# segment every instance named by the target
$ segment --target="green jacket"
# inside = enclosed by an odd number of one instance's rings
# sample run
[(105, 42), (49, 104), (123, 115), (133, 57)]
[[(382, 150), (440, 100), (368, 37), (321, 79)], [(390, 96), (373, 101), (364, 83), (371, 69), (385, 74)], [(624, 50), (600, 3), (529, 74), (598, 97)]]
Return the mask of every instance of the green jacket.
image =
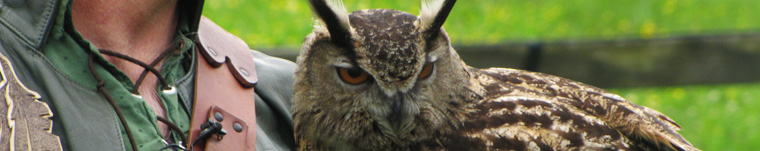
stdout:
[[(1, 0), (0, 5), (0, 53), (9, 58), (20, 81), (30, 89), (40, 94), (41, 100), (49, 105), (53, 113), (53, 133), (60, 137), (64, 150), (126, 150), (130, 148), (120, 124), (119, 119), (111, 106), (94, 87), (91, 72), (87, 67), (86, 54), (97, 49), (78, 34), (71, 24), (70, 10), (72, 2), (68, 0)], [(256, 51), (252, 51), (259, 81), (255, 87), (257, 126), (257, 150), (292, 150), (295, 145), (293, 141), (292, 120), (290, 113), (294, 63), (281, 59), (268, 56)], [(194, 71), (193, 62), (198, 55), (193, 51), (186, 51), (186, 55), (176, 55), (171, 63), (165, 63), (162, 69), (170, 71), (163, 75), (178, 89), (177, 94), (161, 96), (164, 101), (175, 101), (175, 103), (164, 103), (169, 119), (180, 123), (186, 132), (188, 128), (187, 120), (192, 107), (194, 84)], [(132, 85), (121, 72), (98, 56), (97, 74), (106, 75), (108, 88), (116, 98), (120, 94), (127, 94)], [(197, 29), (202, 1), (181, 1), (180, 34), (178, 39), (189, 41), (187, 35), (192, 35)], [(155, 122), (155, 117), (150, 117), (152, 111), (145, 111), (144, 103), (132, 104), (143, 108), (124, 111), (125, 106), (133, 108), (127, 100), (117, 103), (124, 112), (134, 112), (127, 121), (148, 121)], [(153, 142), (138, 144), (142, 149), (152, 149), (162, 144)], [(148, 123), (142, 127), (134, 127), (130, 124), (134, 134), (137, 129), (151, 130), (155, 128), (155, 124)], [(153, 140), (152, 135), (145, 135), (139, 140)], [(183, 49), (191, 50), (195, 45), (190, 44)]]

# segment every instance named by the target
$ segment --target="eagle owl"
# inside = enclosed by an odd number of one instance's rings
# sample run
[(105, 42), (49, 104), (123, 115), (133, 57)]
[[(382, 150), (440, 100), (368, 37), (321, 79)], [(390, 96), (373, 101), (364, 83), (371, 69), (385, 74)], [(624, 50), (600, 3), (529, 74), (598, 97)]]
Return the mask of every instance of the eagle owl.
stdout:
[(592, 86), (551, 75), (505, 68), (475, 69), (465, 64), (452, 47), (447, 34), (442, 27), (456, 0), (423, 1), (420, 17), (396, 10), (384, 9), (359, 10), (349, 14), (339, 0), (309, 0), (311, 7), (322, 23), (306, 38), (297, 61), (293, 114), (295, 136), (299, 150), (697, 150), (677, 132), (681, 128), (672, 119), (655, 110), (634, 104), (617, 95)]

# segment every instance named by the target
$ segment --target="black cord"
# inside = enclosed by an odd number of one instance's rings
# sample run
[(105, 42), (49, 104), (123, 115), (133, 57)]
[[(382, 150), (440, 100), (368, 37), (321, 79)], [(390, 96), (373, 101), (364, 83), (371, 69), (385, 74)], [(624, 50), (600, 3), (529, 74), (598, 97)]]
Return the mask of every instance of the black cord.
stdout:
[(159, 71), (149, 65), (142, 62), (136, 59), (126, 55), (107, 50), (99, 49), (100, 53), (111, 56), (126, 60), (136, 64), (148, 70), (158, 77), (158, 79), (161, 83), (165, 90), (166, 89), (171, 89), (171, 88), (166, 80), (160, 75)]
[(201, 131), (197, 137), (193, 141), (190, 145), (190, 151), (193, 151), (194, 149), (195, 144), (201, 141), (205, 141), (206, 140), (214, 134), (217, 134), (218, 139), (222, 139), (224, 135), (228, 134), (227, 133), (225, 129), (224, 131), (222, 124), (213, 120), (209, 118), (207, 123), (202, 124), (201, 127)]
[(159, 116), (157, 116), (157, 120), (164, 123), (165, 124), (182, 138), (181, 142), (187, 142), (186, 139), (187, 139), (184, 134), (182, 130), (175, 124), (167, 119)]
[[(179, 42), (177, 42), (173, 43), (171, 47), (168, 48), (157, 57), (154, 61), (150, 63), (149, 67), (154, 67), (163, 60), (170, 54), (171, 54), (172, 50), (179, 49), (185, 45), (183, 40), (179, 40)], [(134, 94), (139, 94), (138, 88), (139, 88), (143, 81), (149, 71), (150, 70), (144, 70), (140, 75), (138, 79), (133, 86), (137, 89), (133, 89), (132, 92)], [(161, 76), (157, 76), (158, 78), (162, 78)]]
[[(139, 94), (138, 90), (140, 85), (145, 77), (148, 71), (152, 72), (158, 79), (161, 83), (164, 89), (171, 89), (171, 88), (165, 78), (162, 77), (157, 69), (152, 67), (156, 65), (167, 56), (171, 50), (177, 49), (176, 43), (174, 43), (157, 57), (150, 65), (144, 63), (136, 59), (123, 54), (121, 54), (111, 51), (100, 49), (99, 48), (99, 52), (103, 54), (112, 56), (129, 61), (141, 66), (145, 69), (141, 74), (136, 83), (132, 94)], [(88, 65), (91, 72), (95, 78), (97, 82), (97, 86), (96, 87), (100, 93), (102, 93), (115, 111), (118, 116), (120, 121), (124, 128), (133, 150), (138, 151), (138, 149), (134, 137), (128, 124), (125, 119), (123, 114), (120, 109), (116, 104), (115, 101), (105, 87), (105, 83), (102, 79), (97, 73), (95, 69), (94, 62), (95, 53), (90, 53), (88, 59)], [(157, 119), (162, 122), (166, 124), (180, 135), (183, 140), (186, 138), (180, 128), (173, 123), (162, 117), (158, 117)], [(166, 146), (171, 147), (172, 145)], [(179, 148), (184, 150), (184, 148)]]
[(134, 138), (130, 128), (120, 109), (116, 104), (114, 100), (111, 96), (109, 92), (105, 89), (105, 83), (102, 79), (97, 73), (95, 69), (94, 64), (93, 57), (94, 59), (94, 54), (90, 53), (88, 60), (88, 65), (91, 72), (95, 78), (97, 82), (97, 86), (98, 91), (104, 95), (106, 99), (110, 104), (115, 111), (120, 121), (124, 128), (131, 145), (131, 146), (134, 151), (138, 151), (138, 149)]
[[(140, 75), (134, 85), (134, 89), (130, 92), (133, 94), (139, 95), (139, 88), (142, 83), (149, 72), (153, 73), (157, 78), (161, 84), (164, 90), (172, 89), (172, 88), (164, 77), (161, 76), (159, 71), (153, 67), (157, 65), (175, 50), (179, 49), (185, 45), (185, 41), (181, 40), (176, 40), (149, 64), (147, 64), (129, 56), (108, 50), (98, 49), (99, 53), (126, 60), (144, 68), (143, 72)], [(94, 64), (94, 58), (96, 54), (90, 52), (88, 60), (88, 65), (93, 75), (97, 81), (97, 90), (104, 95), (106, 99), (114, 109), (119, 118), (124, 128), (133, 150), (137, 151), (138, 149), (134, 137), (124, 116), (120, 109), (116, 104), (115, 101), (110, 94), (105, 88), (105, 82), (96, 72)], [(183, 150), (187, 150), (182, 144), (181, 142), (187, 142), (187, 138), (182, 131), (177, 125), (163, 117), (157, 116), (157, 120), (165, 124), (182, 138), (180, 144), (166, 144), (168, 145), (160, 150), (163, 150), (169, 148), (178, 148)]]

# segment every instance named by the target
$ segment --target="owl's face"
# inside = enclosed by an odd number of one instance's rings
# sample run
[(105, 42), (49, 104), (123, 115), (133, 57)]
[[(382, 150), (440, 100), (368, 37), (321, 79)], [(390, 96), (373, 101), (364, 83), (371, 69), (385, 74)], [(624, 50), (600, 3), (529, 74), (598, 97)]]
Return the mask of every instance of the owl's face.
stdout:
[[(377, 129), (389, 135), (413, 133), (421, 123), (429, 128), (442, 126), (450, 123), (445, 117), (457, 109), (462, 97), (460, 91), (469, 85), (470, 81), (466, 72), (467, 68), (450, 46), (448, 36), (440, 27), (430, 27), (433, 19), (427, 19), (404, 12), (385, 9), (355, 11), (347, 15), (342, 23), (340, 17), (326, 19), (325, 15), (317, 13), (325, 23), (326, 27), (318, 27), (306, 39), (299, 57), (296, 76), (294, 117), (308, 119), (313, 121), (332, 122), (352, 128), (340, 133), (346, 135), (355, 135), (354, 129)], [(296, 131), (299, 131), (300, 122), (296, 121)], [(331, 24), (329, 20), (338, 20), (336, 24)], [(322, 133), (314, 135), (330, 135)], [(323, 130), (332, 131), (327, 128)]]
[(303, 76), (301, 80), (310, 81), (306, 83), (298, 83), (310, 85), (312, 96), (322, 96), (329, 95), (336, 98), (325, 98), (311, 99), (311, 101), (329, 104), (337, 104), (348, 103), (369, 109), (377, 118), (387, 118), (395, 113), (413, 113), (418, 111), (409, 111), (424, 103), (434, 103), (438, 100), (446, 99), (452, 93), (443, 91), (466, 78), (456, 73), (463, 73), (462, 64), (455, 52), (450, 48), (447, 35), (443, 32), (433, 41), (426, 41), (419, 29), (417, 16), (400, 11), (383, 9), (374, 10), (363, 10), (354, 12), (349, 15), (352, 30), (352, 41), (348, 47), (335, 44), (330, 41), (329, 33), (321, 28), (316, 29), (307, 40), (312, 44), (305, 46), (298, 64), (307, 65), (298, 70), (299, 77)]

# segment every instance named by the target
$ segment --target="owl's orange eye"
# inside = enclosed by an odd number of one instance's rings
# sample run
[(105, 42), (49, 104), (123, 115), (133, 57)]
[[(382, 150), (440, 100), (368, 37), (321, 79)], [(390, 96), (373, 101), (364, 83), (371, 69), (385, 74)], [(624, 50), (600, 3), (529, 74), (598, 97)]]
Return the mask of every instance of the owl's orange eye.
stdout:
[(425, 79), (431, 75), (433, 71), (433, 63), (427, 63), (423, 68), (419, 75), (418, 74), (418, 79)]
[(336, 67), (340, 78), (344, 81), (351, 84), (359, 84), (366, 81), (368, 79), (369, 75), (364, 71), (358, 68), (352, 68), (352, 69)]

